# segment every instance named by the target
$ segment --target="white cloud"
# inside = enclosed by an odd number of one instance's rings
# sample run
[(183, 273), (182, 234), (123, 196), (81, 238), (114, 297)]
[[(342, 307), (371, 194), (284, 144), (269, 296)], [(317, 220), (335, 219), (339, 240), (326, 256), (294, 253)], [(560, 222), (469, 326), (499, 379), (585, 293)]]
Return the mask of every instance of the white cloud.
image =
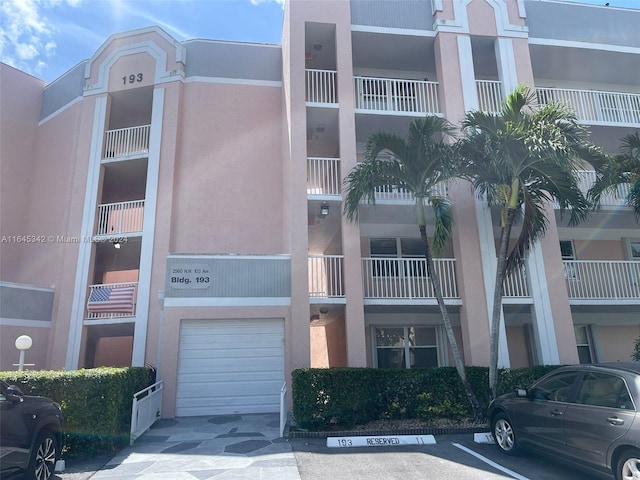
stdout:
[(46, 59), (55, 53), (56, 44), (53, 40), (56, 30), (48, 20), (45, 11), (60, 5), (78, 6), (82, 0), (2, 0), (0, 8), (0, 39), (0, 60), (30, 73), (35, 73), (42, 70), (46, 64)]

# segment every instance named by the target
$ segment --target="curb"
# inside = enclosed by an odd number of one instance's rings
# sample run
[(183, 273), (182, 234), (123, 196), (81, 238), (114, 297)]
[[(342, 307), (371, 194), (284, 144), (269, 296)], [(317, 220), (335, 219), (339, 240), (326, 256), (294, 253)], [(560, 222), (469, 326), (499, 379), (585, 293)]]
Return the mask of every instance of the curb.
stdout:
[(378, 436), (417, 435), (434, 435), (457, 434), (467, 434), (486, 433), (490, 431), (489, 427), (463, 427), (459, 428), (431, 428), (409, 429), (376, 430), (358, 431), (353, 431), (349, 430), (343, 431), (325, 431), (313, 432), (290, 429), (288, 433), (288, 438), (316, 438), (339, 437), (354, 437), (363, 436), (367, 437)]

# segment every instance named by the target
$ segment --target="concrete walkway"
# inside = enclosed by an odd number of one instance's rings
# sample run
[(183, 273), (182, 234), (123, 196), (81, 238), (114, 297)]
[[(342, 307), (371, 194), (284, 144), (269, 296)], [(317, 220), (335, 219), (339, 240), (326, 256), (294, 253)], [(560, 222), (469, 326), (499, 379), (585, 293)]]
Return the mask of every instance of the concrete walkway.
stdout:
[[(172, 419), (161, 419), (131, 447), (126, 447), (89, 478), (96, 480), (134, 479), (139, 480), (205, 480), (209, 479), (222, 480), (300, 480), (295, 458), (287, 439), (279, 437), (279, 414), (234, 415), (205, 417), (188, 417)], [(60, 473), (57, 478), (66, 479), (65, 473)]]

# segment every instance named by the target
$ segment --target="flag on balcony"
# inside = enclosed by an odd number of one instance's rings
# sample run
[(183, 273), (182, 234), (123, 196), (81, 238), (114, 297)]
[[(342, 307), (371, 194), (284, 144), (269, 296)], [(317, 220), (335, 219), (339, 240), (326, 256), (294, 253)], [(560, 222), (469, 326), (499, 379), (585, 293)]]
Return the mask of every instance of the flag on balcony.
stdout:
[(123, 286), (119, 287), (92, 287), (87, 306), (88, 312), (97, 313), (133, 313), (135, 286)]

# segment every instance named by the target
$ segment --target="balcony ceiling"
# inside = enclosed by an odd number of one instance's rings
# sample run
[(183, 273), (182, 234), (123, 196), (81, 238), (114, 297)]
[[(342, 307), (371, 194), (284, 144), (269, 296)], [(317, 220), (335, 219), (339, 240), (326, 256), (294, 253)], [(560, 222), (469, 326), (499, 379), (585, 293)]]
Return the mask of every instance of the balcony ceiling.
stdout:
[(153, 93), (153, 87), (142, 87), (124, 91), (114, 92), (110, 94), (110, 116), (108, 124), (108, 129), (116, 129), (134, 126), (147, 125), (151, 123), (151, 116)]
[(354, 68), (364, 68), (420, 72), (435, 72), (434, 37), (430, 36), (414, 36), (394, 35), (365, 32), (352, 32), (352, 43)]
[[(540, 45), (530, 45), (530, 52), (535, 80), (542, 79), (576, 82), (585, 84), (584, 88), (590, 88), (587, 84), (591, 83), (600, 84), (610, 84), (630, 87), (632, 88), (620, 88), (623, 91), (640, 93), (640, 89), (638, 81), (640, 77), (640, 61), (637, 54), (585, 49)], [(559, 85), (538, 85), (551, 87)]]

